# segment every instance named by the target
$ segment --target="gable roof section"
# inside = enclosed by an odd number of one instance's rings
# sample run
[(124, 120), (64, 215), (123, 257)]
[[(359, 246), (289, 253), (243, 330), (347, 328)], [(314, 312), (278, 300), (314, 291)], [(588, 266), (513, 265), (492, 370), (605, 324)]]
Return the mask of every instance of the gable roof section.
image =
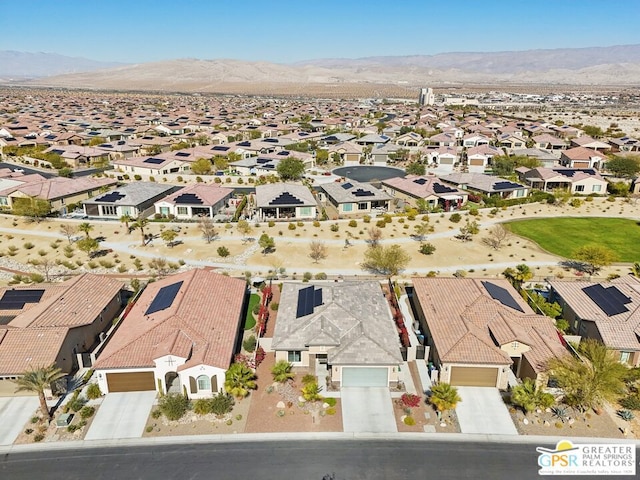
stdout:
[(225, 199), (233, 194), (233, 189), (227, 188), (221, 186), (196, 183), (185, 187), (173, 193), (162, 200), (164, 202), (172, 204), (176, 204), (180, 203), (184, 205), (185, 203), (177, 199), (183, 195), (196, 196), (191, 198), (196, 198), (202, 201), (202, 205), (212, 206)]
[(360, 202), (369, 201), (387, 201), (393, 199), (390, 195), (383, 191), (374, 187), (367, 183), (363, 183), (352, 180), (347, 182), (337, 183), (337, 182), (321, 184), (321, 187), (329, 197), (338, 203)]
[(294, 205), (299, 206), (317, 206), (317, 202), (313, 195), (305, 185), (286, 183), (276, 183), (274, 184), (260, 185), (256, 186), (256, 200), (257, 206), (262, 208), (276, 206), (273, 202), (279, 202), (282, 200), (275, 200), (279, 197), (282, 199), (289, 199), (292, 203), (291, 204), (279, 203), (280, 206)]

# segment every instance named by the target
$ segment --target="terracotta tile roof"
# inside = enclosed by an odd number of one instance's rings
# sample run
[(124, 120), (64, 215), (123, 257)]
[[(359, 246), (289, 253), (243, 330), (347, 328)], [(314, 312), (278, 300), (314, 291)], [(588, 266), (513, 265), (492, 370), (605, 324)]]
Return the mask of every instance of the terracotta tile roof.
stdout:
[(203, 201), (205, 205), (213, 206), (222, 200), (233, 195), (234, 190), (230, 188), (226, 188), (221, 186), (195, 183), (194, 185), (187, 186), (164, 198), (162, 201), (168, 203), (175, 204), (176, 198), (184, 194), (191, 194), (195, 195)]
[[(169, 354), (189, 359), (179, 370), (203, 363), (225, 369), (230, 365), (243, 310), (246, 288), (244, 280), (232, 278), (204, 269), (195, 269), (151, 283), (145, 290), (111, 339), (94, 367), (100, 369), (138, 367), (155, 367), (154, 359)], [(147, 314), (148, 309), (156, 297), (160, 289), (179, 282), (183, 282), (169, 308)]]
[(30, 328), (26, 329), (16, 328), (0, 328), (0, 374), (5, 375), (19, 375), (31, 367), (35, 368), (43, 366), (48, 366), (54, 363), (60, 351), (67, 336), (68, 328), (64, 327), (54, 328)]
[[(452, 278), (414, 278), (413, 282), (415, 294), (423, 312), (436, 350), (442, 362), (453, 363), (486, 364), (508, 365), (512, 363), (508, 354), (499, 347), (517, 341), (530, 347), (527, 357), (536, 371), (541, 371), (550, 357), (560, 355), (565, 351), (558, 337), (552, 320), (547, 317), (536, 315), (508, 281), (500, 279), (485, 280)], [(491, 283), (506, 290), (522, 311), (510, 307), (491, 297), (483, 283)]]

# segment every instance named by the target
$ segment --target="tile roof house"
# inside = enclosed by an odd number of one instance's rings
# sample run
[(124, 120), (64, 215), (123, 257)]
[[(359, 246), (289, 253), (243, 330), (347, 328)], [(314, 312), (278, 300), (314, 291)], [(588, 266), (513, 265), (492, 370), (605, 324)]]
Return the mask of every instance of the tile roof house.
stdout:
[(363, 183), (353, 180), (349, 180), (344, 182), (339, 182), (325, 183), (320, 186), (323, 191), (326, 198), (337, 210), (339, 215), (369, 214), (373, 211), (389, 211), (392, 198), (388, 193), (375, 187), (368, 183)]
[(593, 138), (587, 135), (583, 135), (576, 138), (571, 139), (571, 145), (574, 147), (582, 147), (598, 151), (603, 151), (610, 150), (612, 146), (607, 143)]
[(566, 167), (573, 168), (588, 168), (592, 169), (601, 167), (603, 163), (607, 161), (607, 157), (604, 153), (588, 148), (580, 146), (563, 151), (560, 158), (560, 164)]
[(289, 361), (296, 367), (311, 368), (321, 378), (328, 376), (334, 385), (345, 386), (389, 386), (397, 383), (399, 366), (402, 362), (399, 339), (390, 308), (378, 282), (348, 282), (320, 284), (285, 283), (282, 290), (277, 319), (271, 347), (275, 351), (276, 359)]
[(239, 334), (246, 301), (246, 281), (218, 274), (210, 270), (195, 269), (164, 278), (148, 285), (110, 339), (94, 365), (101, 390), (106, 393), (111, 392), (155, 390), (162, 392), (186, 392), (190, 398), (209, 397), (223, 388), (226, 372), (239, 348), (241, 338)]
[(161, 214), (164, 218), (172, 216), (178, 219), (190, 219), (204, 216), (206, 217), (213, 218), (220, 214), (227, 218), (235, 212), (228, 210), (229, 204), (229, 199), (233, 196), (234, 190), (213, 184), (208, 184), (196, 183), (180, 189), (156, 202), (154, 206), (156, 214)]
[(453, 185), (462, 190), (467, 190), (474, 193), (492, 196), (499, 196), (504, 199), (526, 197), (529, 191), (528, 187), (504, 179), (499, 177), (477, 173), (454, 173), (448, 175), (440, 176), (440, 179), (447, 184)]
[(535, 313), (507, 280), (499, 279), (484, 280), (460, 278), (413, 278), (412, 306), (429, 349), (429, 358), (439, 371), (439, 381), (459, 386), (482, 386), (504, 388), (514, 380), (513, 376), (543, 381), (548, 360), (566, 353), (552, 319)]
[(568, 190), (574, 194), (580, 194), (584, 195), (595, 194), (599, 195), (606, 194), (608, 182), (594, 169), (589, 169), (551, 168), (538, 167), (533, 169), (529, 169), (525, 167), (518, 167), (517, 172), (521, 180), (534, 188), (549, 192), (553, 192), (556, 189)]
[(468, 193), (445, 184), (439, 180), (436, 176), (421, 176), (409, 175), (405, 177), (397, 177), (388, 179), (381, 182), (383, 190), (390, 194), (394, 198), (400, 199), (416, 207), (416, 200), (421, 199), (426, 201), (429, 208), (433, 210), (437, 209), (441, 209), (445, 211), (450, 211), (458, 209), (464, 205), (468, 199)]
[(79, 366), (78, 355), (87, 352), (99, 342), (99, 335), (110, 328), (113, 320), (121, 310), (123, 282), (109, 277), (84, 273), (62, 283), (7, 287), (0, 288), (0, 381), (18, 376), (29, 368), (54, 364), (67, 373), (73, 373)]
[(126, 174), (150, 176), (184, 172), (190, 172), (192, 162), (179, 159), (173, 155), (160, 154), (154, 156), (134, 157), (126, 159), (117, 159), (112, 161), (114, 168)]
[(466, 153), (467, 159), (467, 168), (470, 173), (484, 173), (486, 168), (492, 164), (492, 157), (504, 155), (503, 151), (493, 146), (486, 144), (476, 146), (468, 149)]
[(148, 216), (154, 212), (153, 207), (154, 203), (165, 197), (180, 188), (176, 186), (151, 182), (136, 182), (128, 184), (87, 200), (83, 202), (84, 213), (89, 217), (96, 218), (106, 218), (117, 219), (128, 214), (131, 218), (144, 217)]
[(304, 185), (289, 183), (274, 183), (276, 184), (256, 185), (256, 202), (258, 217), (264, 220), (293, 220), (316, 219), (318, 212), (318, 204), (314, 196), (309, 189)]
[(630, 275), (626, 275), (609, 282), (578, 282), (555, 280), (550, 282), (550, 300), (559, 303), (563, 310), (563, 317), (569, 322), (572, 332), (583, 337), (597, 339), (619, 353), (620, 361), (635, 367), (640, 366), (640, 279)]

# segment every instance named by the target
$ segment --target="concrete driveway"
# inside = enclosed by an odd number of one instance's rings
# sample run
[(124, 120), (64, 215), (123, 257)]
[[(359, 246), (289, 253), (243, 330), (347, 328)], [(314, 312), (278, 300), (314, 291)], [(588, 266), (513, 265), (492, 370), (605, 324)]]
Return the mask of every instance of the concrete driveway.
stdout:
[(456, 412), (460, 427), (462, 433), (519, 435), (517, 431), (506, 406), (503, 401), (497, 388), (485, 387), (457, 387), (460, 396), (463, 400), (456, 406)]
[(342, 387), (341, 392), (343, 427), (343, 432), (392, 433), (397, 433), (397, 428), (394, 416), (392, 403), (389, 389), (384, 387)]
[(39, 400), (37, 396), (20, 396), (16, 397), (0, 397), (0, 445), (9, 445), (13, 444), (27, 422), (36, 412), (39, 407)]
[(145, 391), (143, 392), (109, 393), (104, 398), (86, 435), (84, 440), (94, 440), (128, 438), (138, 438), (142, 436), (147, 419), (154, 404), (157, 392), (153, 391)]

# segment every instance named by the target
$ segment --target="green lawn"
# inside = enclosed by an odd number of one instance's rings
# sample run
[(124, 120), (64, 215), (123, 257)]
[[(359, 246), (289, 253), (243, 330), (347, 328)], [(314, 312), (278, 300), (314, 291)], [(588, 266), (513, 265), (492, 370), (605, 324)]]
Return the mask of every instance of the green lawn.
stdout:
[(636, 221), (617, 218), (549, 218), (525, 220), (505, 223), (506, 227), (515, 234), (525, 237), (535, 242), (543, 249), (553, 254), (570, 259), (577, 248), (584, 245), (595, 244), (603, 245), (615, 253), (617, 262), (633, 262), (640, 261), (640, 226)]
[(244, 330), (248, 330), (252, 328), (256, 325), (256, 321), (252, 313), (254, 307), (260, 303), (260, 295), (256, 294), (251, 294), (250, 297), (245, 320), (244, 326)]

